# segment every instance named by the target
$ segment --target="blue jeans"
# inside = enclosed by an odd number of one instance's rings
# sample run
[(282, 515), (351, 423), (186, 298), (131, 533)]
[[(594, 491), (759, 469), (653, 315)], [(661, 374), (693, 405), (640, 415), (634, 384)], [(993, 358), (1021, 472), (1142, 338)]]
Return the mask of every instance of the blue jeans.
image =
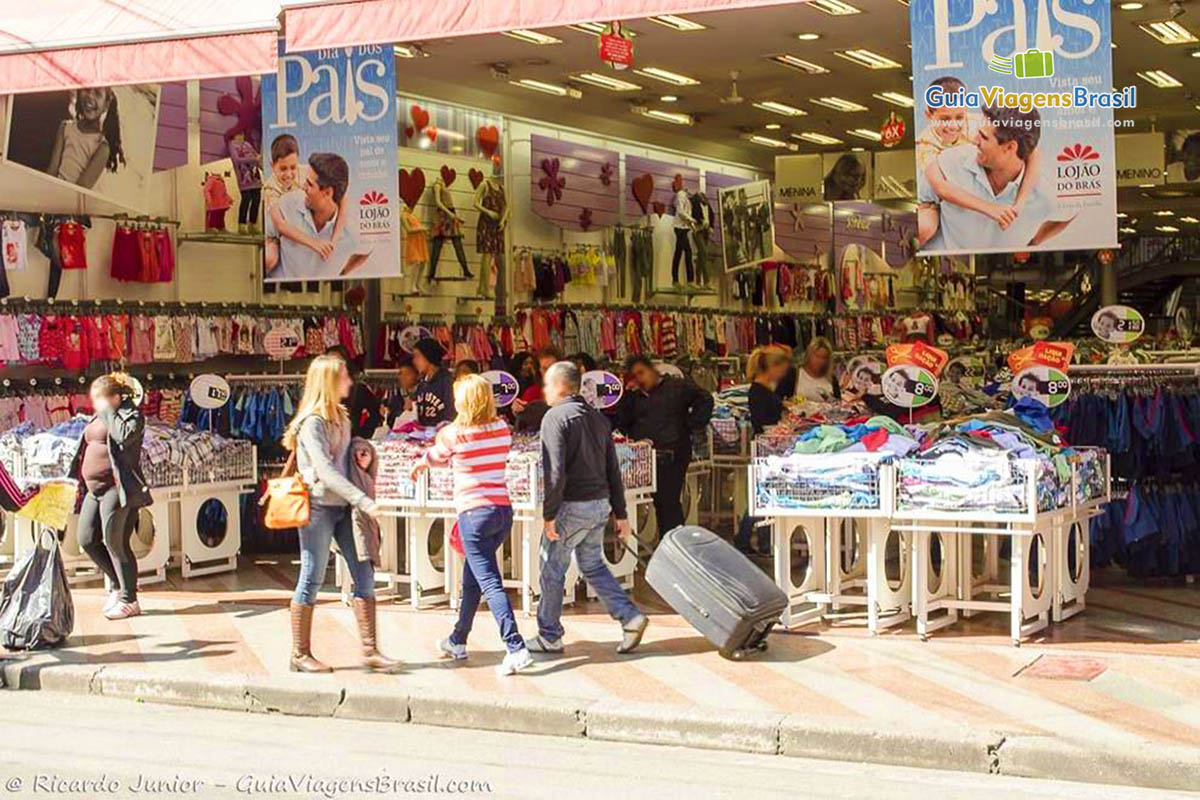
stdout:
[(486, 598), (508, 652), (517, 652), (526, 646), (519, 631), (513, 610), (503, 587), (503, 581), (496, 554), (511, 532), (513, 513), (511, 507), (493, 505), (471, 509), (459, 515), (458, 525), (465, 556), (462, 591), (458, 619), (450, 638), (451, 643), (458, 645), (466, 644), (481, 597)]
[(610, 616), (624, 624), (634, 619), (641, 613), (629, 599), (609, 569), (602, 552), (604, 533), (611, 511), (608, 500), (563, 502), (555, 521), (559, 538), (553, 541), (543, 536), (541, 547), (540, 599), (537, 612), (539, 633), (543, 638), (555, 641), (562, 638), (564, 631), (560, 621), (563, 601), (565, 576), (573, 552), (584, 578), (598, 595)]
[(355, 597), (366, 599), (374, 597), (374, 567), (370, 560), (358, 560), (352, 529), (352, 509), (348, 506), (329, 506), (312, 503), (309, 524), (299, 529), (300, 559), (300, 573), (292, 602), (301, 605), (313, 605), (325, 578), (332, 542), (336, 541), (352, 576)]

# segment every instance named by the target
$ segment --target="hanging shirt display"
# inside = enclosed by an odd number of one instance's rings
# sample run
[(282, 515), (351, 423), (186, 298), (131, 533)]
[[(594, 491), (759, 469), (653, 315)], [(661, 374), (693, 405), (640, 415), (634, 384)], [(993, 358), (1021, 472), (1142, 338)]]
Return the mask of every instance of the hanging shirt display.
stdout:
[(0, 228), (0, 245), (5, 269), (9, 271), (24, 270), (27, 266), (27, 249), (28, 245), (25, 222), (19, 220), (5, 220)]

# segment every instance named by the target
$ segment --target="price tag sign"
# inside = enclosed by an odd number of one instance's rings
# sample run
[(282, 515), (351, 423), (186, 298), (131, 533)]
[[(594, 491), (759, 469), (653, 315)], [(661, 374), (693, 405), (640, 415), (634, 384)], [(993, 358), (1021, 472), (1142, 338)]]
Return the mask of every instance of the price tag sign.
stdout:
[(229, 385), (225, 379), (217, 375), (211, 374), (203, 374), (194, 378), (189, 387), (189, 394), (192, 400), (199, 408), (211, 410), (224, 406), (232, 395)]
[(1027, 368), (1016, 375), (1011, 382), (1011, 394), (1014, 400), (1029, 397), (1037, 400), (1048, 408), (1053, 409), (1067, 400), (1071, 390), (1071, 382), (1066, 373), (1054, 367), (1038, 365)]
[(492, 386), (495, 401), (497, 408), (503, 408), (512, 404), (518, 395), (519, 391), (519, 385), (517, 379), (511, 374), (505, 371), (496, 370), (482, 372), (482, 377), (488, 381)]
[(1092, 317), (1091, 328), (1096, 337), (1109, 344), (1129, 344), (1140, 338), (1145, 331), (1145, 321), (1140, 312), (1133, 308), (1121, 305), (1112, 305), (1099, 309)]
[(404, 328), (399, 335), (399, 344), (402, 350), (407, 353), (413, 353), (416, 343), (422, 339), (433, 338), (432, 332), (427, 327), (414, 325)]
[(581, 382), (581, 393), (585, 400), (596, 409), (602, 410), (611, 408), (619, 402), (623, 394), (624, 388), (619, 378), (611, 372), (600, 370), (595, 370), (584, 373)]
[(264, 348), (267, 354), (274, 360), (283, 361), (294, 358), (302, 345), (300, 335), (293, 329), (281, 326), (272, 328), (266, 335), (264, 341)]
[(916, 409), (931, 403), (938, 393), (939, 385), (938, 379), (928, 369), (911, 365), (899, 365), (889, 368), (884, 374), (881, 381), (883, 394), (886, 400), (900, 408)]

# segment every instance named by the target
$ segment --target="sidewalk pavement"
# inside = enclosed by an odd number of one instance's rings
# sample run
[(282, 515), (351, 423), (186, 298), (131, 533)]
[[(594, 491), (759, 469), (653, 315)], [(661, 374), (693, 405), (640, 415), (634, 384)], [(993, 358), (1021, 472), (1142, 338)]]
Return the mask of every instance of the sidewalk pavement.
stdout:
[[(495, 675), (504, 651), (487, 608), (478, 615), (465, 663), (439, 660), (434, 643), (449, 632), (454, 616), (447, 608), (415, 612), (406, 604), (380, 604), (381, 648), (406, 663), (398, 675), (370, 675), (356, 668), (357, 636), (351, 611), (328, 593), (315, 614), (314, 653), (337, 670), (330, 676), (300, 676), (286, 672), (290, 640), (287, 606), (294, 565), (247, 558), (238, 573), (149, 587), (141, 595), (144, 616), (116, 623), (102, 619), (100, 589), (76, 589), (76, 630), (69, 647), (45, 653), (0, 655), (0, 676), (7, 688), (68, 691), (243, 711), (370, 719), (720, 749), (1200, 791), (1200, 587), (1126, 582), (1116, 576), (1095, 577), (1087, 611), (1017, 649), (1008, 642), (1006, 620), (987, 614), (919, 642), (910, 625), (876, 638), (853, 626), (776, 633), (766, 654), (741, 663), (724, 660), (682, 620), (651, 596), (637, 598), (651, 614), (651, 625), (637, 654), (617, 656), (618, 627), (592, 602), (568, 612), (565, 655), (540, 658), (536, 668), (512, 678)], [(533, 621), (520, 617), (523, 632), (534, 633)]]

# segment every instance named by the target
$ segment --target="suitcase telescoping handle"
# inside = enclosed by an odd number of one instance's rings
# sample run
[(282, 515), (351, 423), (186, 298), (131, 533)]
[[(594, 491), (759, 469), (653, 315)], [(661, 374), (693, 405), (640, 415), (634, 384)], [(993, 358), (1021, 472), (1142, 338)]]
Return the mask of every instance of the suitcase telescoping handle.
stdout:
[(695, 601), (686, 593), (681, 585), (677, 582), (673, 584), (673, 586), (680, 596), (690, 604), (705, 618), (709, 618), (710, 614), (706, 609)]

